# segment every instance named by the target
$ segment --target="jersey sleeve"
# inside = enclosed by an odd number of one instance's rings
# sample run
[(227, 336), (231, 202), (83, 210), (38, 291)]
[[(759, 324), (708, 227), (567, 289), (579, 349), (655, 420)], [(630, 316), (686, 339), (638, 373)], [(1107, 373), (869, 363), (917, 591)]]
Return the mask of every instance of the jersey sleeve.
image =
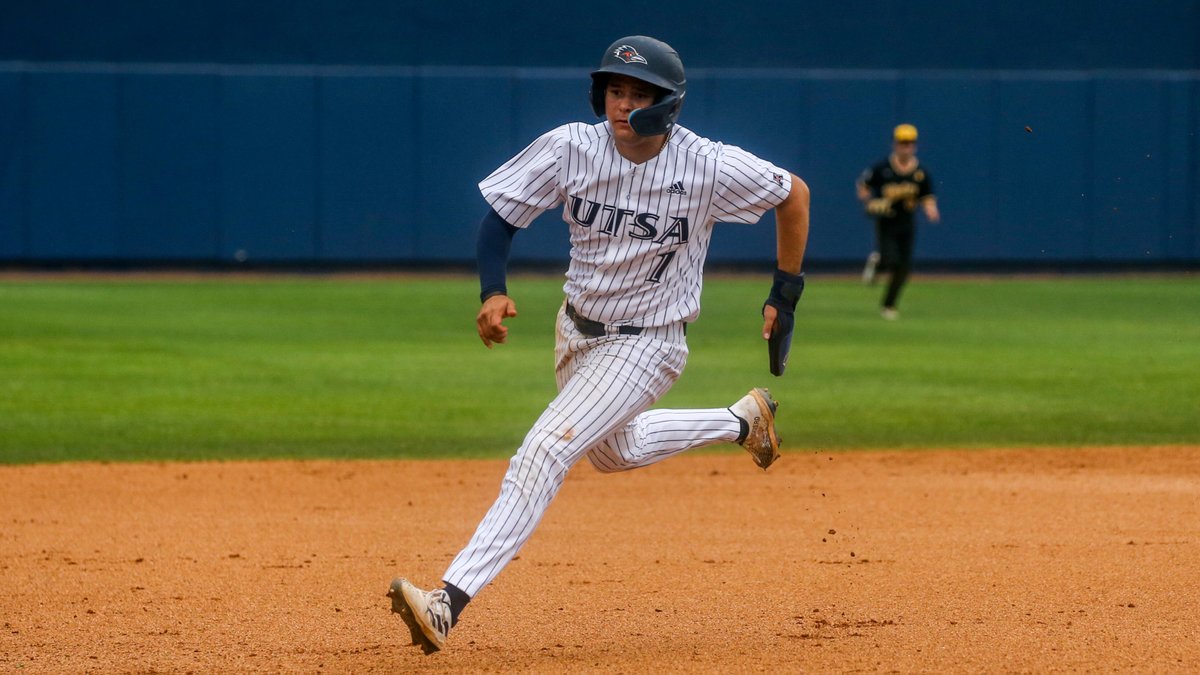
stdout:
[(878, 172), (874, 165), (863, 170), (858, 179), (858, 183), (867, 187), (872, 196), (879, 197), (880, 189), (878, 177)]
[(923, 177), (919, 184), (919, 189), (918, 198), (924, 198), (934, 195), (934, 191), (932, 178), (928, 171), (923, 171)]
[(522, 151), (499, 167), (478, 185), (481, 193), (490, 206), (508, 223), (519, 228), (525, 228), (541, 213), (558, 205), (561, 201), (559, 186), (559, 173), (561, 150), (566, 139), (565, 125), (542, 135)]
[(791, 192), (791, 174), (786, 170), (780, 168), (738, 147), (724, 146), (713, 201), (715, 220), (723, 222), (756, 223), (767, 210), (778, 206)]

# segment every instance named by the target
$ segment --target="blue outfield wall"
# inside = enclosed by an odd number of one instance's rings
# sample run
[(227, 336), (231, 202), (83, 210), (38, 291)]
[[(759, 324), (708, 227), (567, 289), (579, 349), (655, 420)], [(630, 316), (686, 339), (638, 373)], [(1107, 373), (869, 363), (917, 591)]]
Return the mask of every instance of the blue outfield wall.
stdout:
[[(476, 224), (486, 209), (475, 183), (541, 133), (565, 121), (591, 121), (584, 68), (143, 65), (135, 64), (36, 64), (0, 63), (0, 260), (12, 263), (98, 262), (257, 263), (470, 263)], [(905, 120), (921, 129), (920, 155), (934, 176), (944, 221), (919, 226), (918, 258), (953, 263), (1130, 263), (1195, 265), (1200, 259), (1200, 75), (1195, 71), (931, 71), (927, 70), (692, 69), (682, 122), (698, 133), (746, 148), (799, 174), (814, 193), (809, 260), (836, 263), (860, 259), (871, 246), (871, 226), (854, 197), (854, 181), (864, 167), (888, 153), (890, 127)], [(775, 252), (770, 216), (757, 226), (720, 225), (709, 258), (714, 262), (769, 264)], [(568, 244), (564, 225), (556, 212), (544, 215), (515, 240), (515, 262), (562, 261)]]
[(438, 66), (589, 67), (609, 41), (622, 35), (642, 34), (660, 37), (678, 49), (689, 69), (735, 67), (806, 68), (955, 68), (975, 70), (1094, 69), (1124, 68), (1190, 70), (1200, 68), (1197, 27), (1200, 23), (1200, 0), (961, 0), (946, 2), (879, 0), (746, 3), (717, 0), (669, 0), (622, 4), (618, 11), (599, 11), (595, 3), (566, 3), (554, 0), (281, 0), (8, 0), (0, 3), (0, 61)]

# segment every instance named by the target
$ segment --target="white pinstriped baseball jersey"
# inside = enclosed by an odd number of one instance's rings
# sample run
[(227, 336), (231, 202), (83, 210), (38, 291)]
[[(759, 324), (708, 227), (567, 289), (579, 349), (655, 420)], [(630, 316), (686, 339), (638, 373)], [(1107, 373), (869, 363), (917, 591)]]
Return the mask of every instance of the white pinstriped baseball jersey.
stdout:
[(621, 471), (649, 465), (699, 446), (738, 440), (743, 424), (729, 408), (649, 410), (670, 389), (683, 370), (688, 353), (682, 322), (698, 316), (703, 267), (715, 221), (755, 223), (765, 211), (779, 204), (791, 191), (791, 174), (739, 148), (711, 141), (676, 125), (661, 153), (643, 164), (633, 164), (618, 153), (607, 121), (593, 125), (572, 122), (545, 134), (479, 184), (484, 197), (506, 222), (524, 229), (543, 211), (561, 205), (571, 233), (571, 260), (565, 287), (567, 299), (583, 316), (602, 323), (650, 327), (636, 334), (596, 337), (584, 336), (561, 309), (556, 339), (556, 377), (559, 393), (535, 423), (511, 461), (498, 497), (468, 543), (452, 561), (442, 579), (473, 597), (498, 575), (534, 531), (569, 470), (584, 455), (602, 472)]
[(544, 211), (563, 205), (563, 218), (570, 226), (571, 258), (564, 290), (570, 303), (584, 316), (607, 324), (653, 326), (695, 320), (700, 310), (703, 268), (715, 222), (753, 223), (787, 197), (792, 186), (790, 173), (740, 148), (706, 139), (676, 124), (662, 152), (642, 164), (635, 164), (618, 154), (608, 122), (595, 124), (569, 123), (544, 134), (478, 184), (485, 199), (507, 223), (523, 229)]

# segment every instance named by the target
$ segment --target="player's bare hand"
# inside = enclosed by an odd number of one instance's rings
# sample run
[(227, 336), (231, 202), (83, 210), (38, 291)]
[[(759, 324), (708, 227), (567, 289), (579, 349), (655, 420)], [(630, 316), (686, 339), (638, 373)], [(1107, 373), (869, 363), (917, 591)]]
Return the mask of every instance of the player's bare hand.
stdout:
[(764, 340), (769, 340), (771, 332), (774, 327), (778, 311), (774, 306), (768, 305), (763, 306), (763, 316), (764, 320), (762, 336)]
[(493, 343), (501, 344), (506, 342), (508, 330), (503, 324), (504, 319), (517, 316), (515, 304), (507, 295), (493, 295), (485, 300), (477, 316), (477, 327), (478, 333), (484, 345), (491, 350)]

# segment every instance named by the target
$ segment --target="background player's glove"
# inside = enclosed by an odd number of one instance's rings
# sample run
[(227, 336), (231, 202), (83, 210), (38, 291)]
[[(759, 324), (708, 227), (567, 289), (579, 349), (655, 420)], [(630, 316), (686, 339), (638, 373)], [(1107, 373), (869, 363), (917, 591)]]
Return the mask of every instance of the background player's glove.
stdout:
[(794, 328), (794, 311), (804, 289), (804, 274), (795, 275), (776, 269), (772, 287), (764, 306), (770, 305), (777, 310), (776, 320), (768, 339), (769, 364), (771, 373), (776, 376), (782, 376), (786, 367), (791, 345), (791, 340)]
[(874, 198), (866, 202), (866, 210), (869, 215), (877, 217), (889, 217), (894, 215), (892, 200), (885, 198)]

